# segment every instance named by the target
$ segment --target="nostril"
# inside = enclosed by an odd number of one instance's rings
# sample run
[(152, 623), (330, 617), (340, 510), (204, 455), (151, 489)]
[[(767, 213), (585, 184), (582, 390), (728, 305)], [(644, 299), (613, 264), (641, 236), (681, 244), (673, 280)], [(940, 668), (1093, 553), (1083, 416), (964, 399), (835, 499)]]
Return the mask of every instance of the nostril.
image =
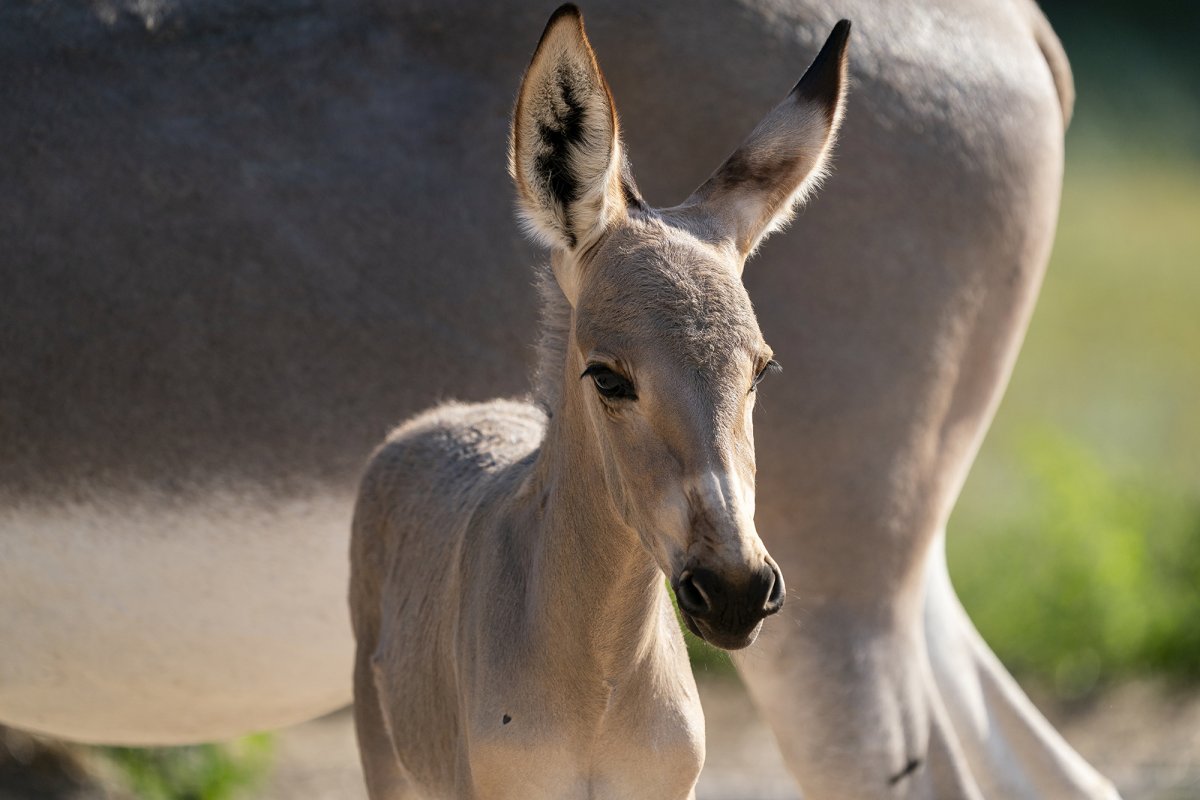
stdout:
[(786, 588), (782, 574), (774, 564), (768, 564), (771, 584), (763, 608), (765, 615), (770, 615), (778, 612), (783, 607), (786, 597)]
[(707, 595), (698, 582), (695, 575), (690, 571), (686, 571), (681, 574), (676, 586), (676, 596), (681, 609), (694, 617), (701, 617), (707, 614), (711, 609), (711, 604)]

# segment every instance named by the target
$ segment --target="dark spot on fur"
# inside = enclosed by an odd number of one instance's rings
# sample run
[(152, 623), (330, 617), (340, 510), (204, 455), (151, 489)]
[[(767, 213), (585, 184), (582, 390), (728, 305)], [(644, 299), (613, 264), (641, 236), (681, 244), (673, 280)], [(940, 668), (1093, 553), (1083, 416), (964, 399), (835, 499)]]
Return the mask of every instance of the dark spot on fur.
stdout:
[(889, 785), (895, 785), (905, 778), (909, 776), (919, 769), (922, 764), (922, 760), (913, 758), (909, 760), (904, 769), (889, 779)]
[(841, 78), (846, 57), (847, 44), (851, 26), (849, 20), (843, 19), (836, 24), (823, 47), (791, 93), (799, 100), (824, 104), (828, 117), (832, 120), (837, 104), (837, 99), (841, 89)]
[[(557, 89), (565, 111), (551, 119), (538, 121), (538, 131), (543, 148), (536, 158), (536, 171), (549, 195), (568, 212), (571, 204), (578, 199), (580, 188), (571, 165), (571, 149), (585, 138), (585, 106), (576, 87), (565, 69), (560, 69), (556, 77)], [(569, 213), (564, 215), (564, 232), (572, 248), (575, 244), (576, 238), (572, 230)]]
[(511, 716), (505, 713), (502, 717), (502, 725), (508, 725), (512, 720)]

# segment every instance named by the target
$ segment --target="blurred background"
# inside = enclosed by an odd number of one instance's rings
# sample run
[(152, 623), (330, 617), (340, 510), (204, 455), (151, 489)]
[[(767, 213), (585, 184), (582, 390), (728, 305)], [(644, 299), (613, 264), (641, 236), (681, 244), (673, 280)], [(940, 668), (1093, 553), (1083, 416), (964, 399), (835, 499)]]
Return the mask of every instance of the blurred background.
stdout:
[[(1057, 242), (1040, 301), (1011, 384), (951, 522), (949, 553), (952, 574), (966, 607), (997, 654), (1080, 749), (1118, 782), (1127, 798), (1200, 798), (1200, 394), (1200, 57), (1200, 5), (1158, 0), (1047, 0), (1042, 4), (1072, 59), (1078, 98), (1067, 144), (1066, 176)], [(157, 750), (72, 748), (49, 752), (13, 731), (0, 731), (0, 798), (133, 797), (160, 800), (220, 800), (239, 797), (362, 797), (352, 741), (347, 749), (344, 720), (310, 722), (307, 734), (260, 735), (229, 744)], [(736, 693), (736, 679), (724, 658), (696, 646), (697, 669), (716, 687), (705, 690), (711, 737), (726, 719), (752, 725), (749, 709)], [(779, 789), (762, 788), (761, 796), (795, 797), (770, 753), (769, 734), (756, 727), (725, 753), (710, 744), (712, 758), (756, 762), (757, 773), (777, 771)], [(1122, 732), (1154, 728), (1158, 738), (1144, 746), (1161, 753), (1124, 769), (1114, 761), (1128, 744)]]

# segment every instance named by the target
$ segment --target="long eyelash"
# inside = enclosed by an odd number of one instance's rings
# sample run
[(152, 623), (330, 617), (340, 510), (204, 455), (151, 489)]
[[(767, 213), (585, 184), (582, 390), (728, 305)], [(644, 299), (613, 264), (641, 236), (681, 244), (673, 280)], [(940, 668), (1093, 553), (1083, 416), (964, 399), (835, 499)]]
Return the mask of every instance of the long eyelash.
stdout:
[(755, 376), (750, 389), (751, 392), (755, 391), (768, 372), (778, 372), (782, 371), (782, 366), (773, 358), (769, 360)]
[(593, 363), (588, 365), (581, 375), (580, 379), (590, 376), (606, 372), (612, 372), (611, 368), (606, 365), (599, 363)]

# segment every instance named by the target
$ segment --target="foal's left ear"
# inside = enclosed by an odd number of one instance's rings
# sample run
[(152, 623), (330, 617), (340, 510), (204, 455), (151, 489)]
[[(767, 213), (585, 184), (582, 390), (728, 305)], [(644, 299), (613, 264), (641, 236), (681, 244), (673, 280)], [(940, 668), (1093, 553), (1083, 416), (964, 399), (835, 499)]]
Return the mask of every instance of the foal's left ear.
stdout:
[(822, 177), (843, 114), (850, 21), (844, 20), (837, 23), (821, 50), (792, 92), (758, 124), (752, 133), (725, 162), (682, 206), (706, 220), (706, 226), (721, 240), (731, 242), (744, 260), (769, 233), (787, 223), (795, 207)]
[(611, 223), (627, 210), (622, 187), (623, 160), (617, 117), (610, 92), (585, 33), (582, 15), (573, 4), (561, 6), (549, 21), (523, 79), (513, 119), (508, 165), (517, 187), (520, 213), (532, 234), (552, 248), (577, 252), (596, 240)]

